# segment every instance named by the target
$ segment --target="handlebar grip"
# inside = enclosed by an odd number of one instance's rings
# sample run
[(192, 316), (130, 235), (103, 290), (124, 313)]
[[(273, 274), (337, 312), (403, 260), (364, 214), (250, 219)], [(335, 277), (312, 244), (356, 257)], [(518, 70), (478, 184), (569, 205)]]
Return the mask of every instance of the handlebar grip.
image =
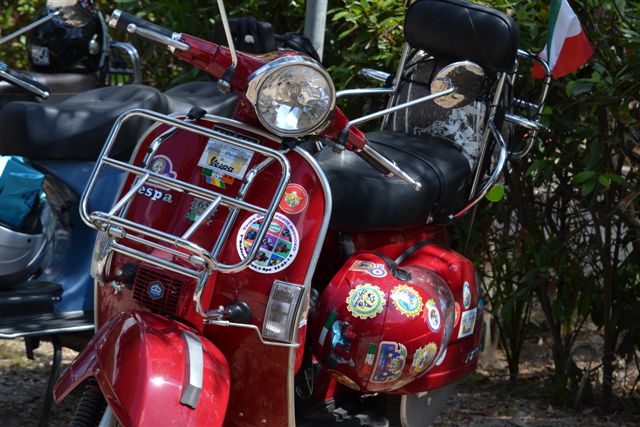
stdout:
[(371, 166), (375, 169), (382, 174), (386, 176), (392, 176), (393, 172), (388, 169), (384, 164), (380, 162), (378, 158), (369, 151), (367, 150), (362, 150), (357, 152), (357, 154)]
[(127, 28), (129, 24), (133, 24), (140, 28), (155, 32), (167, 37), (171, 38), (174, 32), (171, 30), (130, 14), (117, 9), (112, 12), (109, 22), (109, 25), (113, 28), (115, 28), (124, 32), (128, 32)]

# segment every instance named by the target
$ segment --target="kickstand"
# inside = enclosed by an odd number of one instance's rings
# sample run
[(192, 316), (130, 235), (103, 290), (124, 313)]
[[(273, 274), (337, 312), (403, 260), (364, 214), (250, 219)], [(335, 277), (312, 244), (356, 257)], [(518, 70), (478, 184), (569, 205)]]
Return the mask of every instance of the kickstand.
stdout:
[(52, 365), (47, 385), (46, 393), (44, 398), (41, 416), (40, 418), (39, 427), (46, 427), (48, 424), (48, 417), (49, 417), (53, 401), (53, 388), (60, 373), (62, 358), (62, 348), (57, 336), (54, 335), (50, 337), (54, 349)]

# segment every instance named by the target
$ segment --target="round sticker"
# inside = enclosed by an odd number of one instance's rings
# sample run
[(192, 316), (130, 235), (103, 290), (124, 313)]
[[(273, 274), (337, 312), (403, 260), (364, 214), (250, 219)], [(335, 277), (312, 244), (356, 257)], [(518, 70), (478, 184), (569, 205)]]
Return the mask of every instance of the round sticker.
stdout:
[(409, 317), (415, 317), (419, 315), (422, 310), (422, 299), (416, 290), (409, 286), (405, 285), (399, 285), (394, 287), (391, 293), (391, 299), (395, 307), (403, 314)]
[(290, 214), (298, 214), (305, 210), (308, 204), (308, 195), (305, 189), (301, 185), (292, 183), (287, 186), (282, 199), (278, 207), (283, 211)]
[(471, 297), (470, 287), (469, 283), (465, 281), (463, 287), (463, 304), (465, 309), (467, 309), (470, 307), (471, 303), (472, 295)]
[(164, 155), (157, 155), (151, 160), (150, 170), (160, 175), (166, 176), (172, 178), (176, 178), (177, 174), (173, 169), (173, 165), (171, 159)]
[(439, 312), (435, 302), (433, 299), (429, 299), (425, 305), (427, 313), (427, 322), (429, 326), (432, 331), (436, 332), (440, 329), (441, 321), (440, 312)]
[(438, 348), (436, 343), (432, 342), (424, 346), (416, 350), (413, 359), (412, 367), (417, 375), (423, 372), (433, 363), (437, 353)]
[(351, 290), (346, 300), (348, 311), (355, 317), (362, 319), (373, 318), (383, 311), (386, 302), (384, 294), (381, 289), (377, 286), (369, 284), (355, 286), (357, 287)]
[[(256, 259), (249, 266), (252, 270), (262, 273), (271, 274), (279, 272), (288, 267), (295, 259), (299, 249), (299, 237), (297, 229), (291, 220), (280, 213), (276, 213), (274, 218), (262, 240)], [(238, 235), (237, 242), (237, 250), (240, 257), (245, 258), (250, 251), (255, 241), (263, 221), (263, 216), (259, 214), (254, 214), (247, 219), (241, 226)]]

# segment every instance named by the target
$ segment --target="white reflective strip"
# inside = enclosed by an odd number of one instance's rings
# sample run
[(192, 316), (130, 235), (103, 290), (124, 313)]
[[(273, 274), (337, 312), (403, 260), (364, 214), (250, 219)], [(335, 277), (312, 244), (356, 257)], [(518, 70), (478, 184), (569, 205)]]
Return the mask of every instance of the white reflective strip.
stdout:
[(187, 357), (185, 361), (186, 366), (185, 377), (182, 392), (180, 399), (180, 403), (195, 409), (198, 403), (203, 383), (203, 350), (199, 336), (187, 331), (183, 331), (182, 334), (186, 344)]

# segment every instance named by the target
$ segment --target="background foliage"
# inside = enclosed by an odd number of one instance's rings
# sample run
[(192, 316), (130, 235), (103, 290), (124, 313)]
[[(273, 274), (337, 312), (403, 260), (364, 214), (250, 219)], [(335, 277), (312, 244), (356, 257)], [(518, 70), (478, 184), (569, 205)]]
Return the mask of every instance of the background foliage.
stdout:
[[(607, 411), (614, 400), (629, 405), (638, 394), (638, 378), (615, 377), (615, 367), (639, 365), (640, 335), (640, 169), (640, 98), (640, 2), (623, 0), (571, 0), (594, 46), (595, 55), (588, 65), (575, 74), (553, 82), (545, 118), (551, 130), (525, 159), (511, 162), (503, 178), (508, 189), (503, 199), (480, 206), (467, 252), (481, 267), (488, 307), (492, 311), (509, 364), (511, 379), (517, 382), (520, 351), (531, 326), (531, 310), (541, 311), (550, 338), (555, 368), (555, 388), (557, 396), (574, 405), (598, 403)], [(393, 71), (402, 45), (402, 19), (406, 5), (400, 0), (331, 0), (324, 60), (339, 87), (365, 85), (356, 75), (363, 66)], [(176, 30), (208, 39), (216, 15), (213, 0), (205, 2), (196, 0), (121, 0), (97, 1), (105, 13), (117, 6)], [(248, 0), (227, 2), (231, 16), (251, 14), (272, 22), (277, 33), (301, 30), (304, 22), (304, 0)], [(521, 29), (521, 47), (534, 51), (542, 49), (546, 35), (548, 1), (493, 0), (483, 2), (513, 15)], [(198, 78), (197, 74), (175, 62), (165, 50), (135, 40), (143, 55), (146, 82), (162, 87), (186, 79)], [(2, 36), (32, 20), (37, 5), (28, 0), (0, 0), (0, 29)], [(597, 363), (586, 365), (576, 360), (576, 339), (586, 333), (586, 324), (593, 325), (602, 339)], [(23, 42), (0, 48), (2, 59), (16, 68), (26, 67)], [(459, 241), (466, 240), (465, 226), (455, 228)], [(372, 107), (368, 103), (349, 107), (361, 110)], [(631, 386), (621, 388), (622, 381)]]

